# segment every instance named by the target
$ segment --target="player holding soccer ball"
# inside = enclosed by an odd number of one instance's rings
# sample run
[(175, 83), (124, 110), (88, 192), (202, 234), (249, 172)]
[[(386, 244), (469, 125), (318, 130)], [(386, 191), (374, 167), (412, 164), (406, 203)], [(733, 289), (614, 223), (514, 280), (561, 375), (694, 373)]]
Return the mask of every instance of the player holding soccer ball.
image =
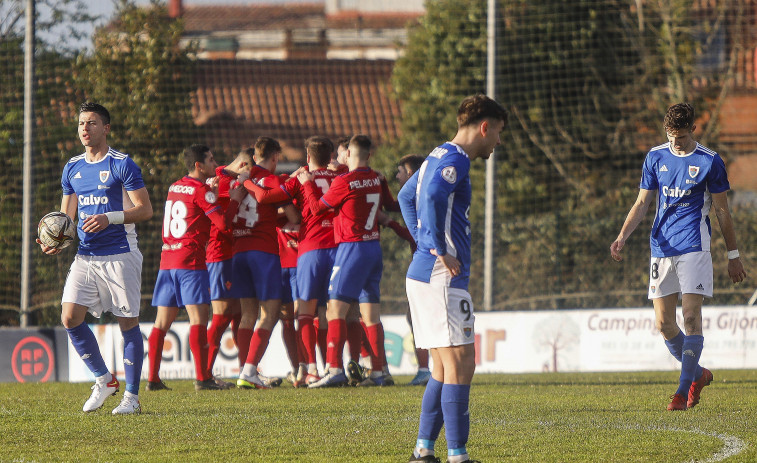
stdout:
[[(658, 204), (650, 239), (651, 255), (649, 297), (653, 302), (657, 327), (660, 331), (671, 354), (682, 363), (679, 385), (667, 410), (685, 410), (699, 404), (701, 390), (713, 380), (712, 372), (698, 365), (703, 346), (702, 307), (704, 297), (713, 297), (713, 271), (710, 243), (711, 237), (709, 215), (710, 206), (714, 208), (728, 252), (728, 273), (734, 283), (741, 282), (746, 276), (737, 248), (736, 237), (727, 201), (727, 192), (730, 188), (724, 163), (717, 153), (697, 143), (693, 137), (695, 116), (693, 107), (685, 102), (668, 107), (663, 124), (669, 142), (651, 149), (644, 162), (639, 194), (626, 219), (618, 236), (610, 247), (611, 256), (617, 261), (623, 260), (620, 253), (627, 239), (643, 219), (652, 202)], [(685, 335), (676, 324), (676, 309), (679, 292), (681, 296)]]
[[(133, 414), (141, 411), (138, 395), (141, 370), (144, 355), (142, 337), (138, 324), (140, 305), (142, 255), (138, 249), (134, 224), (151, 218), (153, 211), (140, 169), (129, 156), (108, 147), (107, 136), (110, 131), (110, 115), (106, 108), (96, 103), (84, 102), (79, 109), (78, 134), (86, 152), (70, 159), (63, 169), (61, 210), (73, 218), (78, 217), (79, 248), (68, 275), (63, 292), (61, 320), (75, 349), (96, 379), (90, 398), (84, 403), (83, 411), (89, 412), (100, 408), (106, 399), (119, 390), (119, 382), (109, 371), (103, 359), (95, 336), (84, 320), (88, 310), (98, 318), (104, 312), (111, 312), (116, 316), (124, 339), (124, 369), (126, 380), (126, 390), (122, 401), (111, 413), (116, 414)], [(60, 248), (51, 248), (40, 243), (44, 253), (51, 255), (60, 253)]]
[(405, 183), (398, 196), (403, 217), (418, 245), (408, 270), (406, 282), (416, 346), (429, 349), (433, 360), (432, 376), (427, 384), (422, 401), (417, 443), (409, 461), (414, 462), (439, 462), (434, 453), (434, 445), (443, 424), (446, 429), (449, 463), (470, 462), (466, 447), (470, 427), (469, 408), (470, 386), (475, 368), (474, 322), (473, 307), (468, 290), (471, 246), (469, 214), (472, 188), (469, 173), (471, 161), (478, 158), (487, 159), (500, 141), (500, 133), (505, 127), (508, 115), (501, 105), (484, 95), (479, 94), (463, 100), (457, 112), (458, 131), (452, 141), (439, 146), (429, 154), (420, 170)]
[(212, 223), (222, 232), (227, 230), (223, 208), (218, 203), (217, 192), (205, 183), (207, 179), (215, 176), (217, 164), (211, 151), (207, 146), (195, 144), (185, 149), (183, 155), (188, 174), (171, 185), (167, 197), (162, 231), (163, 243), (160, 266), (154, 290), (152, 305), (158, 307), (155, 323), (149, 339), (149, 363), (148, 390), (167, 389), (159, 377), (159, 372), (165, 336), (176, 317), (181, 306), (186, 308), (190, 322), (189, 345), (194, 359), (196, 376), (195, 390), (216, 390), (225, 388), (214, 380), (208, 367), (208, 346), (207, 329), (210, 301), (210, 282), (206, 262), (206, 246), (208, 242)]

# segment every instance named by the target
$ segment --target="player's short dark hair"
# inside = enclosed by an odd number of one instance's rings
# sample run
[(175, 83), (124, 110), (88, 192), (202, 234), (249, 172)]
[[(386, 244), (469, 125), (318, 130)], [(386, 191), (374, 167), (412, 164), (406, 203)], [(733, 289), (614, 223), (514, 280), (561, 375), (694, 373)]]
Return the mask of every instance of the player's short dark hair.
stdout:
[(98, 114), (102, 118), (103, 124), (108, 125), (110, 124), (110, 115), (108, 110), (103, 106), (97, 103), (86, 101), (80, 105), (79, 110), (79, 114), (86, 112), (90, 112)]
[(254, 147), (246, 147), (241, 150), (238, 154), (236, 159), (240, 159), (245, 161), (246, 162), (251, 163), (255, 162), (254, 161), (255, 150)]
[(366, 135), (354, 135), (350, 138), (350, 142), (349, 146), (355, 146), (363, 153), (370, 153), (372, 144), (370, 138)]
[(693, 106), (688, 103), (678, 103), (669, 107), (664, 117), (663, 126), (666, 132), (676, 132), (683, 130), (689, 129), (694, 126), (695, 116), (695, 111)]
[(408, 165), (413, 173), (417, 171), (421, 166), (425, 160), (425, 158), (419, 155), (413, 154), (409, 154), (404, 156), (398, 161), (397, 165), (405, 167), (407, 169)]
[(507, 125), (508, 115), (504, 107), (494, 100), (483, 94), (477, 94), (465, 98), (461, 103), (458, 109), (457, 116), (458, 127), (460, 128), (479, 123), (486, 119), (502, 120)]
[(254, 145), (255, 159), (259, 161), (271, 159), (276, 154), (282, 151), (280, 143), (277, 140), (270, 137), (260, 136), (256, 141)]
[(321, 167), (327, 166), (331, 158), (331, 155), (334, 150), (334, 146), (329, 138), (322, 136), (310, 136), (305, 142), (306, 153), (310, 156), (314, 163)]
[(188, 172), (192, 172), (194, 170), (196, 162), (204, 163), (208, 152), (210, 152), (210, 147), (200, 144), (194, 144), (186, 148), (185, 148), (183, 152), (184, 162)]
[(352, 138), (348, 137), (339, 137), (341, 138), (337, 139), (336, 146), (338, 148), (340, 147), (346, 149), (349, 147), (350, 139)]

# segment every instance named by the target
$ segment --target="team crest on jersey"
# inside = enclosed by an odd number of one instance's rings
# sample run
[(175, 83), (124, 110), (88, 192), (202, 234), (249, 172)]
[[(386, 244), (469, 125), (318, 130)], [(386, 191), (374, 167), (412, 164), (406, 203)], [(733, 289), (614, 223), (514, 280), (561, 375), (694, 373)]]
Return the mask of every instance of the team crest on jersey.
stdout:
[(216, 195), (211, 191), (209, 191), (205, 193), (205, 200), (210, 204), (212, 204), (216, 202)]
[(692, 165), (688, 166), (688, 170), (690, 177), (695, 178), (696, 178), (700, 170), (700, 167), (698, 166), (690, 166)]
[(110, 171), (100, 171), (99, 174), (99, 178), (101, 182), (101, 183), (105, 183), (109, 178), (110, 174)]
[(442, 170), (441, 175), (444, 180), (451, 184), (455, 183), (457, 179), (457, 175), (456, 168), (453, 166), (448, 166)]

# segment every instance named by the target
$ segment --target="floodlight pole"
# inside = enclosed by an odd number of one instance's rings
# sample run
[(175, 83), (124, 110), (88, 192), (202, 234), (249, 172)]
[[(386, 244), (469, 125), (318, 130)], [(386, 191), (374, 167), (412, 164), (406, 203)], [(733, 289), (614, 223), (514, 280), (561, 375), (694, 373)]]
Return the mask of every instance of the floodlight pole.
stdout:
[(26, 23), (24, 53), (24, 93), (23, 168), (22, 225), (21, 285), (20, 290), (20, 327), (26, 328), (29, 322), (31, 235), (32, 190), (31, 186), (33, 137), (34, 133), (33, 100), (34, 78), (35, 7), (35, 0), (26, 0)]
[[(484, 293), (483, 310), (487, 311), (492, 310), (493, 302), (494, 225), (496, 200), (495, 195), (496, 169), (495, 156), (493, 153), (487, 161), (486, 170), (485, 211), (484, 244)], [(488, 0), (487, 17), (487, 60), (486, 89), (487, 95), (491, 98), (496, 98), (495, 66), (496, 48), (496, 0)]]

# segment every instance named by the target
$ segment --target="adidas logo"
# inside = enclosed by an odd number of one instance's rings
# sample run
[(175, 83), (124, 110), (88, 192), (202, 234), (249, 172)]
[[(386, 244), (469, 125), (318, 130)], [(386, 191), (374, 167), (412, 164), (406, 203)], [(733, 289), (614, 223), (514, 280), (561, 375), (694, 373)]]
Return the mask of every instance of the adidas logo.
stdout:
[(695, 357), (695, 355), (693, 351), (689, 349), (690, 350), (686, 350), (681, 353), (685, 356)]
[(86, 353), (85, 354), (81, 356), (81, 359), (85, 360), (90, 358), (92, 354)]
[(661, 169), (660, 168), (660, 172), (668, 172), (668, 169), (666, 165), (663, 165)]
[(133, 366), (134, 364), (133, 362), (128, 359), (124, 358), (124, 364), (129, 366)]
[(695, 288), (698, 290), (702, 290), (704, 289), (702, 284), (701, 283)]
[(80, 172), (77, 172), (75, 176), (74, 175), (74, 179), (81, 179), (82, 177)]

